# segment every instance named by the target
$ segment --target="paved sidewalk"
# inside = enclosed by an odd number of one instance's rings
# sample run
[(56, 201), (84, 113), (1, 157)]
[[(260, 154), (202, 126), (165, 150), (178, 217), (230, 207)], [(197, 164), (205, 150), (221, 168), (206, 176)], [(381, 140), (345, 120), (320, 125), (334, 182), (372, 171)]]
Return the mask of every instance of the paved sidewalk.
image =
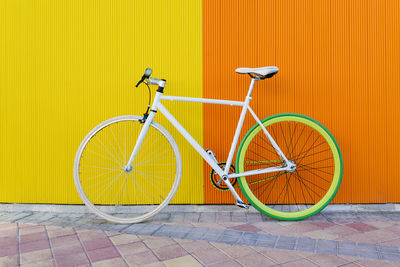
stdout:
[(126, 225), (111, 224), (93, 214), (57, 212), (12, 212), (0, 211), (0, 266), (228, 266), (400, 266), (400, 214), (395, 212), (324, 212), (301, 222), (280, 222), (253, 212), (239, 210), (234, 212), (181, 212), (161, 213), (146, 223)]

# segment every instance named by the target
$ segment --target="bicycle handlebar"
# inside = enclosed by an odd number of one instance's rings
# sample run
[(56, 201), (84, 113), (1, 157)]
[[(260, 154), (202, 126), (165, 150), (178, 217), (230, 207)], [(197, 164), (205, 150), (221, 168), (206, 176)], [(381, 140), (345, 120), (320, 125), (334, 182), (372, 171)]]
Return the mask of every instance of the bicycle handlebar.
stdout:
[(160, 87), (164, 88), (166, 82), (167, 81), (163, 79), (159, 79), (154, 77), (150, 77), (152, 73), (152, 69), (150, 68), (146, 68), (145, 72), (142, 77), (140, 81), (136, 84), (136, 87), (138, 87), (141, 83), (147, 79), (148, 81), (147, 85), (148, 84), (153, 85), (157, 85)]

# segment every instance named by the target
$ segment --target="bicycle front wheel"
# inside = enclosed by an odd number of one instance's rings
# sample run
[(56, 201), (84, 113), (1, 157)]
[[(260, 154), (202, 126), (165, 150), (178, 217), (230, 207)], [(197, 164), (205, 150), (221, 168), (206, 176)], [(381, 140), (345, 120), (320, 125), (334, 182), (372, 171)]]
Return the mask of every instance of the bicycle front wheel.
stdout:
[(85, 137), (76, 154), (74, 165), (74, 178), (76, 188), (82, 200), (90, 210), (106, 220), (118, 223), (135, 223), (143, 221), (155, 215), (168, 204), (175, 194), (179, 185), (182, 170), (180, 153), (176, 143), (168, 131), (159, 124), (153, 121), (132, 164), (133, 169), (128, 172), (124, 170), (136, 143), (139, 134), (144, 124), (139, 122), (140, 116), (120, 116), (105, 121), (97, 126)]
[[(343, 167), (341, 153), (337, 144), (331, 133), (322, 125), (316, 121), (306, 116), (295, 114), (279, 114), (264, 119), (262, 122), (282, 151), (289, 160), (296, 164), (296, 169), (292, 172), (285, 171), (242, 177), (238, 179), (242, 191), (253, 206), (263, 213), (280, 220), (299, 220), (314, 215), (328, 205), (337, 193), (341, 182)], [(261, 129), (260, 125), (257, 124), (251, 128), (242, 141), (237, 154), (236, 163), (238, 173), (246, 171), (278, 166), (282, 166), (283, 162)]]

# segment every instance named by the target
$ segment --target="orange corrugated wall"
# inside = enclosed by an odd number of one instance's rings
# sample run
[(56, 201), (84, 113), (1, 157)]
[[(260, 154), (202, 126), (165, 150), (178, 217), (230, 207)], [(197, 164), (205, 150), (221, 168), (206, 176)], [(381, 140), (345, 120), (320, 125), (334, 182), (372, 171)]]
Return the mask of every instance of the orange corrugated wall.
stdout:
[[(247, 76), (235, 74), (236, 67), (257, 67), (275, 65), (281, 70), (274, 78), (258, 82), (254, 90), (251, 105), (260, 118), (283, 112), (296, 112), (315, 118), (327, 127), (335, 137), (341, 149), (344, 163), (344, 171), (342, 184), (334, 203), (383, 203), (400, 201), (399, 153), (400, 149), (399, 137), (400, 129), (399, 119), (400, 81), (400, 1), (396, 0), (265, 0), (254, 1), (227, 0), (221, 1), (203, 0), (203, 97), (210, 98), (244, 100), (250, 80)], [(203, 110), (204, 118), (204, 146), (213, 150), (219, 160), (225, 162), (241, 108), (227, 106), (205, 105)], [(233, 203), (230, 193), (215, 190), (209, 181), (210, 166), (204, 164), (205, 187), (204, 194), (205, 203)], [(247, 116), (241, 137), (255, 123), (251, 117)]]

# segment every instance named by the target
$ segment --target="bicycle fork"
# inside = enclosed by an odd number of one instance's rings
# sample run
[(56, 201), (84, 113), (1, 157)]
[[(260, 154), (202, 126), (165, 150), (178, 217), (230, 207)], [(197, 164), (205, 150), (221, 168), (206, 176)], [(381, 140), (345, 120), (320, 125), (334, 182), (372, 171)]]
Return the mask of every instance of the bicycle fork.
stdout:
[[(155, 96), (152, 106), (150, 110), (150, 114), (148, 116), (145, 120), (143, 127), (139, 135), (136, 143), (132, 153), (128, 162), (124, 169), (125, 172), (130, 172), (133, 168), (132, 164), (135, 157), (145, 137), (154, 118), (157, 111), (157, 106), (160, 100), (160, 98), (163, 92), (164, 87), (160, 86)], [(165, 85), (165, 81), (164, 84), (162, 85)]]

